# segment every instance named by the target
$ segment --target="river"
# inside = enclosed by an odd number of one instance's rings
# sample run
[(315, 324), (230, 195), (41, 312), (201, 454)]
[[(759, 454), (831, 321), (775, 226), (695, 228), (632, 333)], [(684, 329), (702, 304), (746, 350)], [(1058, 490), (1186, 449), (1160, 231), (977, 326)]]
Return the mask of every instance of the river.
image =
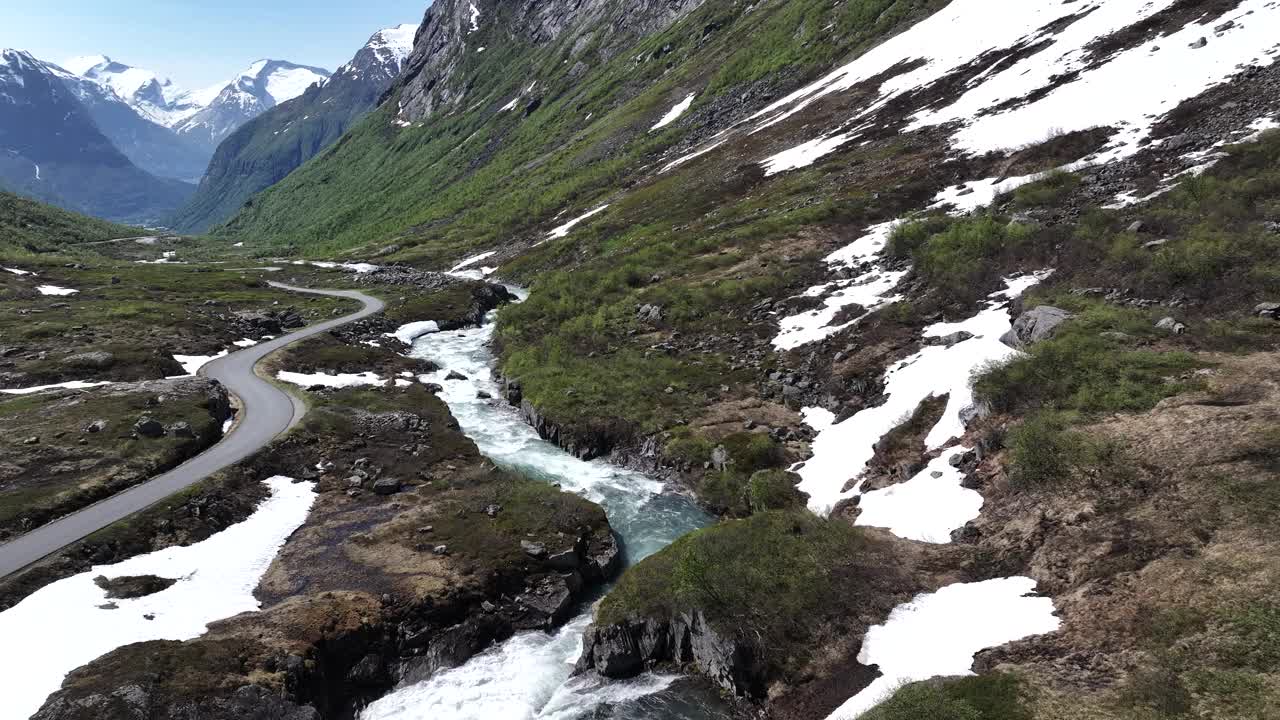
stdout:
[[(582, 632), (589, 623), (591, 610), (587, 607), (556, 633), (523, 632), (458, 667), (396, 690), (364, 709), (361, 720), (573, 720), (577, 718), (615, 718), (619, 720), (708, 720), (729, 716), (714, 693), (698, 684), (672, 676), (648, 675), (629, 681), (607, 682), (593, 675), (571, 677), (573, 665), (580, 653)], [(600, 461), (581, 461), (541, 438), (504, 400), (492, 373), (494, 359), (488, 347), (495, 326), (493, 314), (481, 328), (425, 334), (414, 341), (412, 356), (434, 361), (441, 369), (421, 379), (442, 385), (441, 399), (445, 400), (464, 431), (492, 462), (583, 496), (604, 506), (622, 545), (627, 566), (659, 550), (681, 536), (712, 521), (689, 497), (669, 491), (659, 480)], [(450, 372), (462, 373), (466, 380), (445, 379)], [(495, 399), (480, 398), (481, 390)]]

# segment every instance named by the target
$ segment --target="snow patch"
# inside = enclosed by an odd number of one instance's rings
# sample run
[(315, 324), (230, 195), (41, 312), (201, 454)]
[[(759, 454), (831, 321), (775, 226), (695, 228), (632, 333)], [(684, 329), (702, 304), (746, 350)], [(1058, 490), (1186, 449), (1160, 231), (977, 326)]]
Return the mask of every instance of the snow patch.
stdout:
[(224, 350), (216, 355), (209, 356), (189, 355), (173, 355), (174, 359), (183, 367), (184, 372), (184, 376), (193, 376), (198, 374), (199, 370), (212, 361), (228, 355), (228, 351)]
[[(809, 508), (817, 513), (826, 515), (840, 500), (860, 494), (860, 478), (873, 455), (875, 443), (914, 411), (921, 401), (929, 397), (949, 395), (943, 416), (925, 438), (928, 449), (938, 449), (964, 432), (959, 413), (973, 403), (971, 377), (974, 372), (990, 363), (1003, 361), (1016, 353), (998, 339), (1012, 327), (1008, 301), (1047, 275), (1043, 273), (1008, 279), (1006, 290), (992, 294), (986, 308), (973, 317), (959, 323), (938, 323), (924, 330), (925, 337), (939, 337), (961, 331), (971, 333), (974, 337), (948, 347), (941, 345), (928, 346), (890, 367), (884, 377), (886, 401), (881, 405), (865, 409), (819, 433), (812, 443), (812, 457), (795, 471), (803, 478), (798, 488), (810, 495)], [(850, 490), (843, 489), (849, 482), (856, 482)]]
[(333, 375), (324, 373), (305, 374), (287, 371), (281, 371), (276, 375), (279, 380), (303, 387), (320, 386), (340, 388), (363, 386), (376, 386), (384, 384), (384, 380), (375, 373), (371, 371), (355, 374), (350, 373)]
[[(780, 322), (780, 329), (772, 344), (779, 350), (790, 350), (831, 336), (853, 325), (877, 309), (900, 299), (893, 291), (907, 272), (886, 270), (874, 263), (869, 269), (854, 278), (833, 283), (838, 289), (825, 298), (821, 308), (783, 318)], [(825, 259), (833, 271), (840, 268), (858, 268), (878, 258), (898, 222), (890, 221), (874, 226), (863, 236), (849, 245), (834, 252)], [(865, 310), (858, 317), (839, 324), (831, 324), (836, 316), (847, 307), (857, 305)], [(832, 282), (810, 288), (804, 295), (817, 296), (830, 290)]]
[(1060, 626), (1051, 598), (1033, 596), (1037, 582), (1026, 577), (1011, 577), (975, 583), (960, 583), (943, 587), (935, 593), (919, 595), (910, 602), (895, 608), (885, 623), (868, 629), (858, 660), (863, 665), (877, 665), (882, 675), (828, 716), (828, 720), (853, 720), (889, 697), (901, 685), (935, 677), (972, 675), (973, 656), (980, 651), (1032, 636), (1053, 632)]
[(411, 345), (416, 339), (424, 335), (439, 332), (440, 328), (437, 321), (432, 321), (418, 321), (405, 324), (398, 328), (395, 332), (388, 334), (388, 337), (395, 337), (407, 345)]
[(102, 381), (98, 382), (82, 381), (71, 381), (63, 383), (16, 389), (0, 389), (0, 393), (15, 395), (21, 395), (30, 394), (52, 389), (86, 389), (111, 384), (110, 382)]
[(575, 226), (588, 219), (602, 212), (608, 208), (610, 204), (604, 204), (555, 228), (547, 235), (547, 239), (556, 239), (565, 237)]
[(696, 97), (696, 93), (689, 93), (685, 98), (673, 107), (651, 128), (650, 132), (658, 130), (672, 123), (687, 111)]
[(969, 448), (960, 447), (948, 450), (932, 461), (920, 472), (906, 482), (863, 494), (859, 501), (860, 513), (854, 525), (886, 528), (900, 538), (944, 545), (950, 542), (951, 533), (979, 516), (984, 500), (980, 493), (961, 486), (964, 474), (950, 463), (951, 457), (968, 452)]
[(48, 296), (67, 296), (78, 293), (78, 290), (52, 285), (39, 285), (36, 289), (40, 294)]
[[(1169, 34), (1153, 38), (1089, 67), (1089, 44), (1168, 9), (1175, 0), (1117, 0), (1065, 3), (1055, 0), (1003, 0), (996, 11), (989, 0), (954, 0), (945, 8), (818, 81), (779, 100), (754, 115), (754, 133), (794, 115), (822, 97), (851, 88), (882, 74), (893, 75), (877, 87), (877, 98), (841, 126), (762, 161), (770, 174), (806, 166), (856, 138), (891, 100), (934, 84), (993, 50), (1042, 45), (1039, 51), (1012, 63), (997, 62), (971, 81), (967, 91), (947, 106), (924, 108), (911, 118), (907, 131), (958, 122), (952, 144), (964, 152), (979, 154), (1039, 143), (1052, 135), (1106, 126), (1119, 128), (1108, 146), (1087, 160), (1090, 165), (1121, 160), (1137, 152), (1157, 121), (1180, 103), (1224, 82), (1246, 65), (1270, 65), (1276, 59), (1267, 52), (1276, 46), (1274, 28), (1280, 20), (1280, 5), (1272, 0), (1245, 0), (1218, 17), (1204, 17)], [(1055, 76), (1079, 75), (1030, 103), (1015, 102), (1052, 85)], [(916, 69), (894, 75), (889, 70), (913, 61)], [(1074, 20), (1055, 35), (1050, 26), (1069, 17)], [(1235, 24), (1217, 36), (1211, 29), (1230, 20)]]
[[(0, 615), (0, 634), (9, 646), (25, 650), (0, 654), (0, 675), (6, 678), (5, 711), (10, 718), (26, 717), (37, 711), (51, 692), (57, 691), (67, 673), (123, 645), (153, 640), (187, 640), (205, 633), (208, 623), (261, 607), (252, 593), (285, 541), (304, 521), (315, 498), (314, 485), (279, 476), (266, 480), (272, 493), (248, 519), (191, 546), (169, 548), (110, 565), (96, 566), (87, 571), (45, 586)], [(100, 575), (115, 577), (151, 575), (178, 580), (169, 589), (141, 598), (109, 601), (92, 579)]]

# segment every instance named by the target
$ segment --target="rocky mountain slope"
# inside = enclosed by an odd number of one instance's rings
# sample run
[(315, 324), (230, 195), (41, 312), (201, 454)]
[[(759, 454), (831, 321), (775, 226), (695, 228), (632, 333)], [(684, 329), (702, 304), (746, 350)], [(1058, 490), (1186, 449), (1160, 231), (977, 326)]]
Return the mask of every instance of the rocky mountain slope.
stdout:
[[(1007, 3), (997, 12), (980, 0), (735, 3), (680, 2), (507, 4), (439, 1), (428, 12), (406, 71), (385, 102), (332, 149), (252, 200), (218, 235), (270, 249), (385, 257), (442, 269), (479, 254), (505, 278), (531, 285), (530, 299), (500, 314), (498, 339), (510, 397), (544, 435), (585, 458), (603, 456), (682, 479), (710, 509), (737, 519), (687, 538), (634, 569), (600, 607), (581, 670), (625, 678), (654, 665), (700, 673), (779, 718), (853, 718), (906, 683), (873, 717), (1253, 717), (1275, 703), (1274, 604), (1262, 589), (1276, 582), (1262, 522), (1241, 501), (1240, 487), (1277, 478), (1267, 444), (1271, 383), (1244, 392), (1278, 343), (1274, 156), (1280, 119), (1275, 4), (1266, 0)], [(890, 555), (930, 558), (924, 576), (888, 578), (842, 561), (829, 544), (860, 542), (836, 530), (849, 524), (888, 528)], [(1236, 426), (1238, 443), (1174, 475), (1166, 455)], [(1231, 576), (1232, 598), (1198, 595), (1189, 614), (1171, 598)], [(850, 587), (882, 593), (841, 611), (813, 598), (852, 595)], [(922, 593), (887, 615), (876, 603), (895, 593)], [(1252, 549), (1229, 571), (1219, 565), (1231, 545)], [(908, 683), (978, 670), (975, 682)], [(777, 547), (805, 560), (780, 567), (765, 557)]]
[(102, 133), (90, 112), (59, 75), (27, 53), (6, 49), (0, 57), (0, 183), (5, 189), (99, 217), (130, 222), (154, 222), (185, 200), (194, 188), (182, 182), (158, 178), (137, 167)]
[(253, 194), (277, 182), (337, 140), (361, 117), (374, 106), (398, 75), (412, 47), (417, 25), (403, 25), (376, 32), (353, 58), (318, 87), (279, 105), (248, 122), (221, 142), (195, 195), (170, 223), (185, 232), (200, 232), (227, 219)]
[[(574, 688), (596, 688), (606, 704), (644, 715), (647, 703), (625, 704), (674, 673), (694, 676), (729, 700), (742, 717), (806, 720), (1270, 718), (1279, 704), (1277, 385), (1271, 370), (1280, 351), (1280, 7), (1272, 0), (439, 1), (428, 10), (405, 70), (376, 108), (327, 150), (257, 196), (204, 244), (230, 257), (292, 255), (368, 261), (360, 277), (408, 279), (386, 291), (397, 299), (396, 321), (453, 328), (468, 302), (421, 292), (422, 268), (495, 274), (529, 289), (528, 298), (498, 313), (494, 344), (503, 394), (469, 390), (486, 409), (520, 413), (544, 438), (581, 458), (599, 458), (681, 485), (720, 520), (690, 533), (630, 568), (593, 610), (576, 657), (578, 677), (519, 706), (538, 708), (565, 689), (580, 714), (596, 712)], [(286, 439), (254, 468), (260, 474), (316, 468), (323, 498), (259, 589), (267, 611), (230, 618), (203, 638), (120, 648), (72, 674), (42, 718), (98, 716), (136, 696), (166, 717), (201, 712), (342, 717), (401, 681), (378, 705), (388, 717), (442, 697), (464, 711), (505, 677), (563, 672), (565, 657), (517, 641), (454, 674), (440, 674), (439, 652), (454, 660), (508, 634), (511, 597), (550, 599), (551, 616), (564, 617), (569, 578), (537, 580), (545, 547), (516, 542), (527, 533), (575, 537), (570, 526), (600, 514), (544, 487), (513, 493), (503, 473), (491, 473), (437, 402), (409, 379), (403, 393), (314, 390), (317, 425)], [(292, 360), (328, 370), (410, 362), (383, 345), (385, 326), (325, 339)], [(398, 481), (393, 502), (366, 496), (377, 471), (424, 452), (433, 464), (427, 476), (383, 470)], [(472, 567), (458, 594), (432, 583)], [(512, 509), (563, 506), (547, 520)]]

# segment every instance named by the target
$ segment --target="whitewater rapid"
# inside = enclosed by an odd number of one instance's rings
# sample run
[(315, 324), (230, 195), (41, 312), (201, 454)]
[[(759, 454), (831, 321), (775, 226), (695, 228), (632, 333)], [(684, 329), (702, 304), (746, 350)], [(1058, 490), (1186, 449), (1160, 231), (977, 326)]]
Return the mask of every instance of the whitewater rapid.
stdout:
[[(360, 715), (361, 720), (568, 720), (590, 716), (651, 720), (702, 720), (728, 716), (718, 710), (713, 694), (698, 691), (673, 676), (647, 675), (628, 681), (606, 681), (593, 675), (571, 678), (573, 666), (581, 652), (581, 634), (590, 621), (589, 607), (555, 633), (523, 632), (459, 667), (438, 673), (424, 681), (401, 687), (367, 707)], [(671, 492), (658, 480), (599, 461), (581, 461), (542, 439), (504, 400), (492, 372), (493, 358), (487, 347), (495, 326), (492, 315), (482, 327), (459, 331), (433, 332), (416, 337), (411, 356), (434, 361), (440, 369), (419, 379), (444, 387), (439, 396), (447, 403), (461, 427), (487, 457), (499, 465), (574, 492), (602, 505), (622, 542), (626, 563), (630, 565), (668, 545), (677, 538), (711, 522), (689, 497)], [(467, 379), (447, 379), (451, 373), (459, 373)]]

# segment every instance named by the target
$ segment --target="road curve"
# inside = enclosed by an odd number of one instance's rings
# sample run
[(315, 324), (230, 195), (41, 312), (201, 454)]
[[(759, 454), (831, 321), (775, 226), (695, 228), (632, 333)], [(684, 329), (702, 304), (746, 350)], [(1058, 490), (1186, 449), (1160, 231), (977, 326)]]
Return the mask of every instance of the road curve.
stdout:
[(291, 291), (355, 299), (365, 304), (363, 309), (355, 313), (316, 324), (214, 360), (202, 369), (200, 373), (219, 381), (241, 400), (241, 408), (237, 424), (221, 441), (172, 470), (34, 530), (0, 546), (0, 578), (10, 575), (74, 542), (144, 509), (253, 454), (301, 419), (306, 408), (300, 400), (256, 375), (253, 368), (265, 356), (297, 341), (376, 314), (385, 307), (382, 301), (354, 290), (314, 290), (270, 282), (273, 287)]

